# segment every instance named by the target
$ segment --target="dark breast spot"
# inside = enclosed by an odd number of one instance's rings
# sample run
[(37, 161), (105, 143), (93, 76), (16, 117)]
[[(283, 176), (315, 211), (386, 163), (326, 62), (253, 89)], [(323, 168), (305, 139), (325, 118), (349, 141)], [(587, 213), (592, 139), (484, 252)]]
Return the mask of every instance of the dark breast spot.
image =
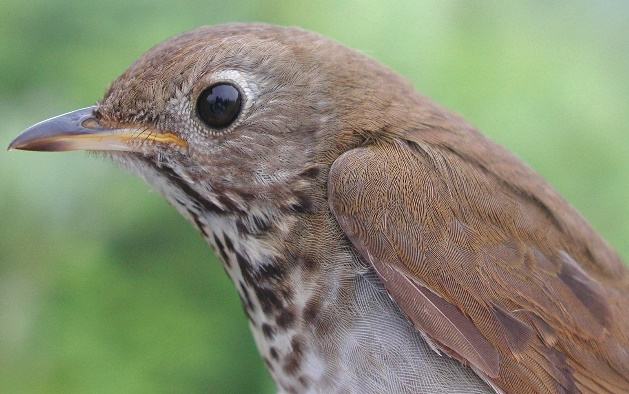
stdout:
[(256, 321), (251, 314), (249, 310), (245, 307), (244, 303), (242, 303), (243, 307), (243, 310), (248, 320), (253, 326), (257, 326), (257, 322)]
[(255, 286), (255, 282), (251, 272), (250, 262), (243, 256), (240, 252), (236, 251), (236, 259), (238, 263), (242, 276), (246, 283), (251, 286)]
[(225, 248), (230, 251), (233, 252), (234, 250), (234, 246), (230, 238), (226, 236), (224, 238), (225, 244)]
[(280, 264), (275, 263), (277, 262), (272, 262), (267, 264), (262, 265), (258, 270), (258, 275), (266, 282), (275, 282), (281, 280), (284, 276), (285, 272), (285, 268)]
[(258, 287), (254, 287), (254, 291), (255, 291), (261, 306), (264, 312), (271, 315), (274, 311), (282, 309), (283, 303), (281, 299), (277, 295), (273, 289), (267, 288)]
[(303, 312), (303, 319), (305, 323), (311, 324), (315, 324), (318, 319), (321, 307), (321, 301), (320, 297), (311, 297), (307, 302)]
[(247, 235), (260, 236), (268, 232), (271, 228), (271, 224), (266, 220), (252, 215), (250, 216), (243, 216), (239, 217), (236, 221), (236, 227), (240, 236)]
[(302, 340), (298, 336), (294, 336), (291, 340), (291, 348), (290, 353), (288, 353), (284, 360), (283, 370), (290, 375), (295, 375), (298, 371), (301, 365), (303, 359), (304, 345)]
[(276, 322), (279, 327), (283, 329), (287, 329), (290, 328), (295, 325), (296, 321), (296, 317), (294, 312), (290, 309), (284, 309), (280, 314)]
[(239, 283), (240, 290), (239, 294), (241, 295), (241, 301), (245, 306), (246, 308), (252, 312), (255, 312), (255, 308), (250, 296), (249, 291), (246, 287), (244, 283), (241, 280)]
[(261, 328), (262, 328), (263, 335), (268, 339), (270, 340), (274, 337), (276, 333), (276, 328), (271, 325), (267, 323), (263, 323)]
[[(221, 258), (222, 258), (226, 265), (228, 266), (230, 265), (230, 261), (226, 253), (225, 246), (221, 241), (215, 234), (214, 236), (214, 240)], [(230, 252), (232, 252), (231, 249)]]
[(153, 161), (143, 157), (144, 162), (147, 163), (156, 169), (156, 171), (167, 175), (170, 181), (181, 189), (187, 196), (193, 200), (206, 212), (211, 212), (217, 214), (226, 214), (225, 210), (219, 207), (204, 197), (194, 189), (184, 180), (174, 172), (171, 168), (163, 166), (164, 167), (158, 167)]
[(184, 204), (181, 204), (186, 207), (186, 209), (192, 218), (197, 228), (201, 233), (204, 237), (208, 238), (208, 234), (205, 229), (201, 221), (200, 220), (199, 215), (192, 209)]

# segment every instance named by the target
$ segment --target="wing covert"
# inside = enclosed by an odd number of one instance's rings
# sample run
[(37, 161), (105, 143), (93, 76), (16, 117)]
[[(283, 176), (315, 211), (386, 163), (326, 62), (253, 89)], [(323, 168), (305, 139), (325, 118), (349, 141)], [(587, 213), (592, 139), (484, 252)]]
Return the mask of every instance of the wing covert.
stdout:
[(609, 278), (596, 271), (597, 263), (592, 256), (584, 256), (565, 226), (543, 202), (543, 197), (523, 195), (517, 186), (465, 158), (446, 149), (425, 143), (402, 140), (388, 140), (348, 151), (334, 161), (328, 183), (329, 204), (341, 227), (363, 258), (375, 268), (389, 293), (416, 328), (433, 340), (444, 352), (470, 365), (482, 376), (507, 392), (526, 388), (536, 392), (629, 392), (629, 339), (629, 317), (620, 309), (627, 304), (627, 277)]

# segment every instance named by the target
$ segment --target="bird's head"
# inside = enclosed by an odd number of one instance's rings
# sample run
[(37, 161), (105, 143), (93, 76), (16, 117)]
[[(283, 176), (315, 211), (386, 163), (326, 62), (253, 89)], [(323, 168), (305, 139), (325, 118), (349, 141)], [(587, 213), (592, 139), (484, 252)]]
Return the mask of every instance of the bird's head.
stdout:
[(362, 55), (320, 35), (297, 28), (286, 28), (260, 24), (230, 24), (200, 28), (168, 39), (145, 53), (114, 81), (96, 105), (47, 120), (26, 130), (13, 141), (9, 148), (50, 151), (77, 150), (99, 151), (146, 180), (161, 193), (170, 194), (165, 183), (175, 181), (207, 197), (220, 209), (248, 209), (248, 200), (271, 201), (290, 192), (309, 189), (308, 181), (325, 175), (332, 162), (339, 154), (368, 140), (391, 132), (390, 124), (402, 122), (399, 116), (417, 95), (407, 83), (390, 70)]

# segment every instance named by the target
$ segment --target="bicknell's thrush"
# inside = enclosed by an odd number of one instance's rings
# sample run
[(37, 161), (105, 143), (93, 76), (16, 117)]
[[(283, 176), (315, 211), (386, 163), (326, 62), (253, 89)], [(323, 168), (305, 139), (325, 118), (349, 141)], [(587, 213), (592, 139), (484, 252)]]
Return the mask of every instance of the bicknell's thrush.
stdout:
[(50, 151), (82, 149), (99, 152), (144, 179), (192, 223), (216, 251), (238, 291), (259, 350), (275, 382), (282, 392), (561, 393), (629, 393), (629, 272), (619, 256), (553, 188), (514, 155), (487, 139), (461, 118), (419, 94), (400, 76), (366, 56), (309, 31), (258, 24), (230, 24), (200, 28), (171, 38), (148, 51), (111, 84), (102, 99), (94, 105), (39, 123), (20, 134), (8, 148)]

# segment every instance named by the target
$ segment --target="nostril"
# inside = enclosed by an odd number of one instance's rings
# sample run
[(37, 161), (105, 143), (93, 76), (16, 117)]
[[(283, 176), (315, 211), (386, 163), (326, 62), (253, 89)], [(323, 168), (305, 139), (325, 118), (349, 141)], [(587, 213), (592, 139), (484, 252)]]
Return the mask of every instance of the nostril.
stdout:
[(97, 129), (101, 127), (97, 119), (90, 117), (82, 122), (81, 125), (82, 127), (90, 129)]

